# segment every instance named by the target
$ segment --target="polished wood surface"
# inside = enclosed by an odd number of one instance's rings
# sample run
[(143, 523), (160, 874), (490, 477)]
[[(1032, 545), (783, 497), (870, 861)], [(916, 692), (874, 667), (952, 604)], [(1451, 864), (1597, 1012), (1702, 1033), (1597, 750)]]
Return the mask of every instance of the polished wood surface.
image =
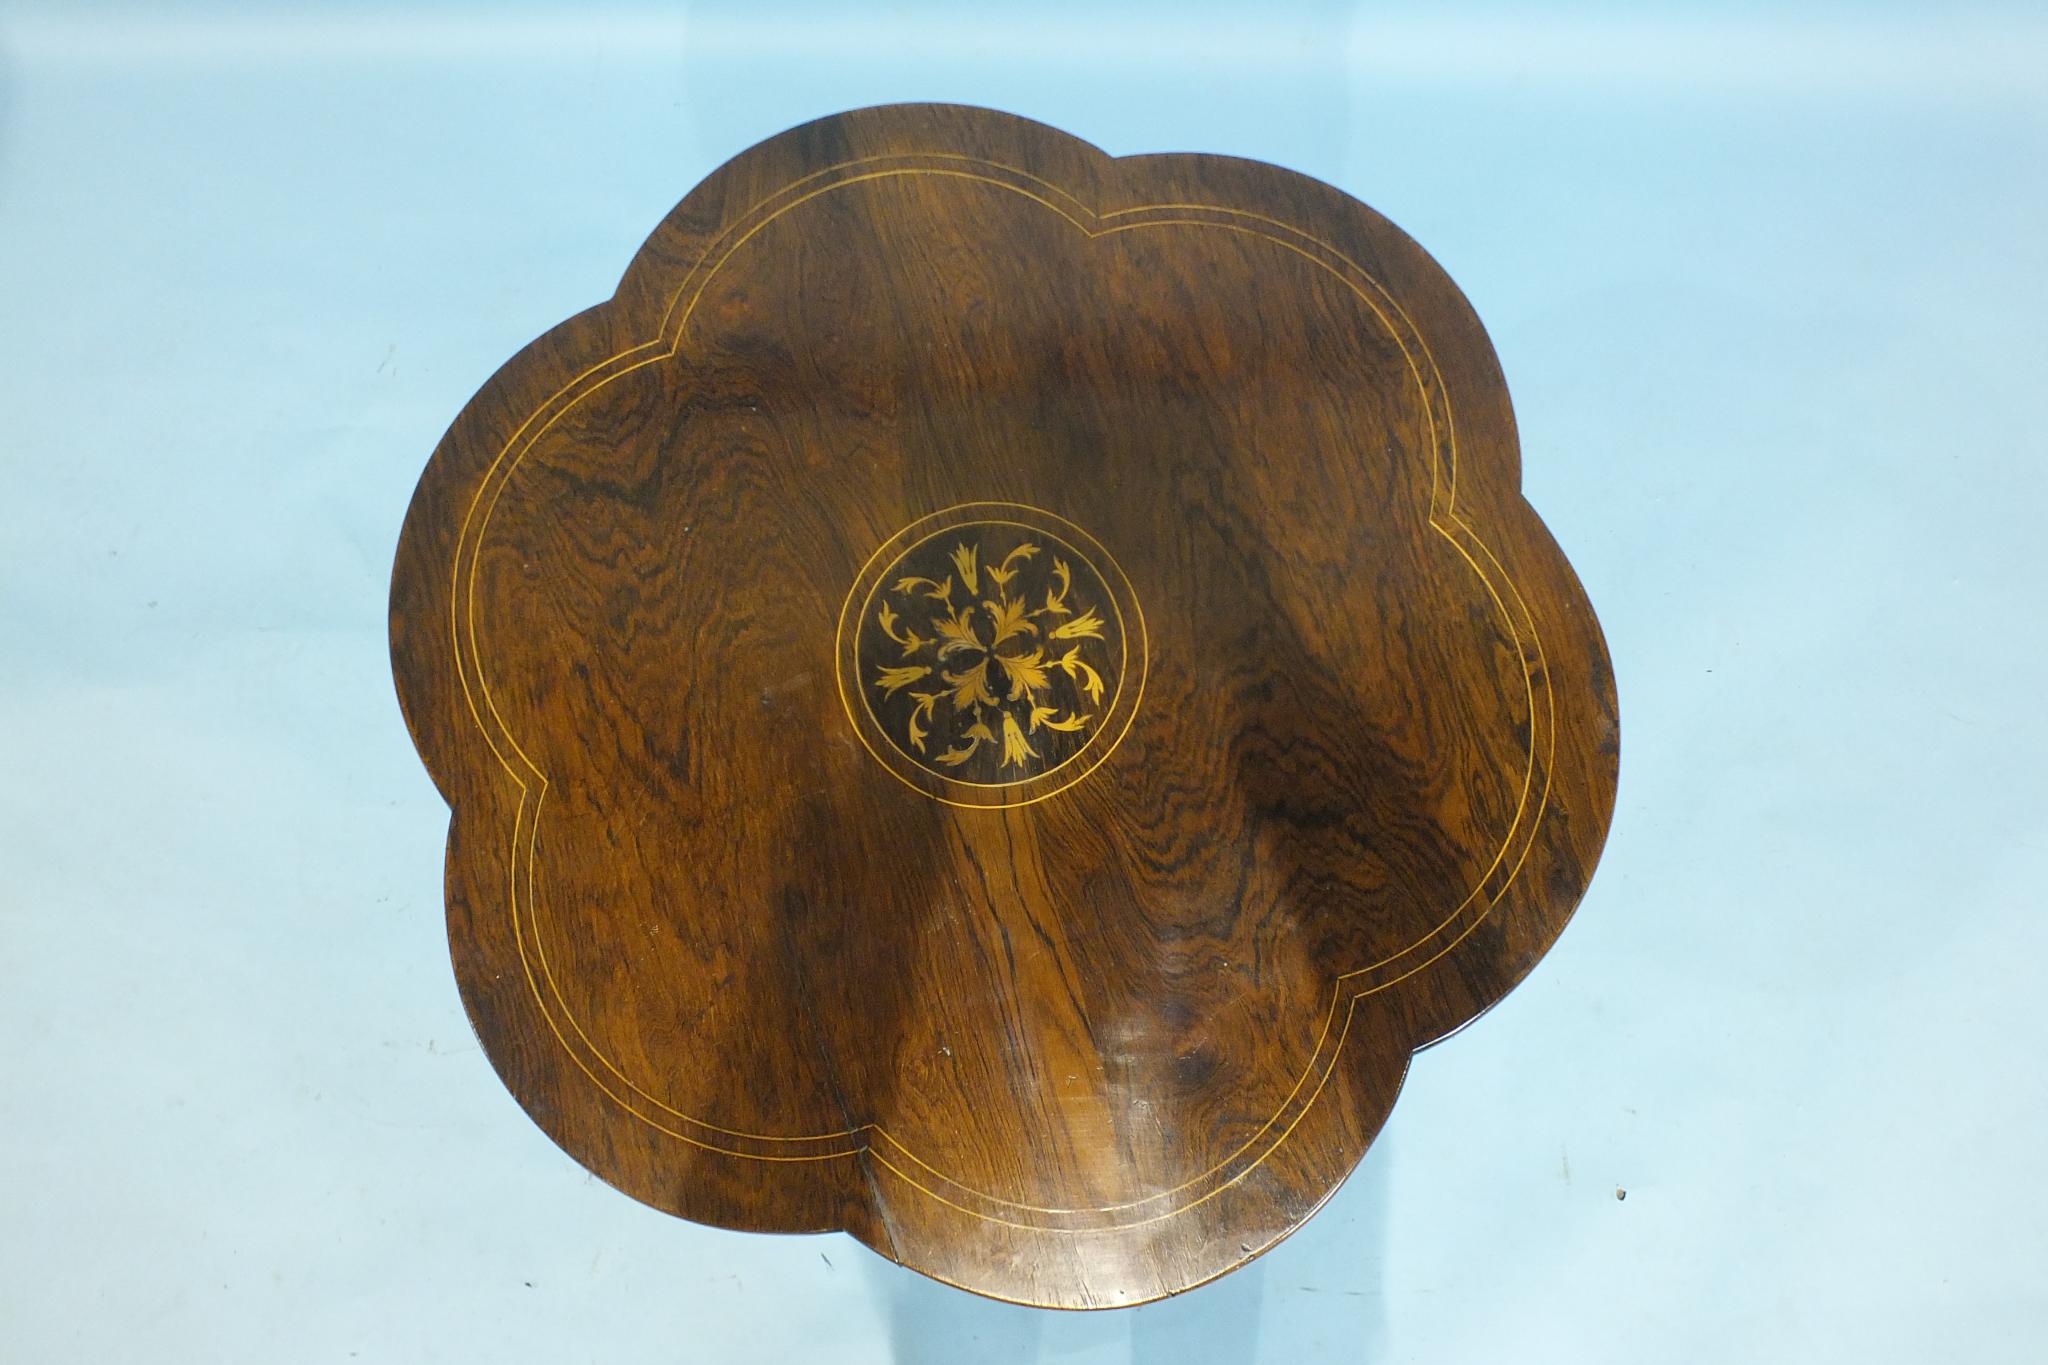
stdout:
[(849, 1231), (881, 1253), (945, 1281), (1017, 1302), (1076, 1307), (1131, 1303), (1192, 1287), (1249, 1259), (1304, 1222), (1355, 1165), (1393, 1103), (1412, 1055), (1496, 1002), (1555, 941), (1591, 876), (1613, 803), (1618, 739), (1612, 679), (1597, 623), (1568, 565), (1523, 497), (1504, 379), (1470, 306), (1423, 250), (1367, 208), (1328, 186), (1258, 162), (1184, 154), (1115, 159), (1045, 126), (979, 109), (904, 105), (831, 117), (771, 139), (715, 171), (654, 230), (611, 300), (561, 324), (514, 357), (462, 411), (426, 469), (405, 525), (391, 589), (394, 667), (412, 735), (451, 809), (445, 896), (456, 977), (487, 1056), (534, 1121), (589, 1170), (652, 1206), (728, 1228)]

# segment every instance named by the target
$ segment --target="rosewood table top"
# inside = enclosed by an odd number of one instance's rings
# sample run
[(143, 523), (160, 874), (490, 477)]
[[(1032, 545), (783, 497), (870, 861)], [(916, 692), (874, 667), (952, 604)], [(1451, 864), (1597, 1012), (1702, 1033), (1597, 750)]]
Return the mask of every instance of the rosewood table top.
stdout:
[(1189, 1288), (1245, 1262), (1303, 1223), (1354, 1167), (1394, 1103), (1412, 1055), (1488, 1009), (1551, 947), (1588, 884), (1614, 803), (1618, 723), (1601, 631), (1565, 559), (1522, 496), (1515, 425), (1496, 357), (1467, 300), (1415, 242), (1343, 192), (1267, 164), (1196, 154), (1116, 158), (1045, 126), (980, 109), (910, 105), (848, 112), (776, 136), (714, 171), (652, 232), (611, 299), (556, 326), (509, 361), (462, 410), (426, 468), (405, 524), (390, 599), (393, 664), (412, 736), (451, 809), (445, 893), (455, 975), (487, 1056), (532, 1119), (587, 1168), (635, 1198), (695, 1221), (776, 1232), (844, 1228), (881, 1253), (947, 1282), (1023, 1304), (1126, 1305)]

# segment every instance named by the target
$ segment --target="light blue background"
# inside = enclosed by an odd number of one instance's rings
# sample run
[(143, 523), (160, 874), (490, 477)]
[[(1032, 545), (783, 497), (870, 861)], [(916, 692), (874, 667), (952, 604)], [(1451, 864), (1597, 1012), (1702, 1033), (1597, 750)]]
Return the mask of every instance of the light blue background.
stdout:
[[(519, 11), (488, 29), (447, 7), (109, 8), (0, 7), (0, 1171), (0, 1359), (11, 1361), (1422, 1361), (2037, 1360), (2048, 1319), (2043, 873), (2048, 866), (2048, 732), (2040, 716), (2048, 265), (2048, 17), (2023, 9), (1881, 6), (1302, 7), (1256, 17), (1175, 7), (893, 5)], [(1252, 1267), (1182, 1298), (1124, 1313), (1057, 1316), (982, 1302), (888, 1265), (847, 1239), (741, 1236), (667, 1219), (590, 1180), (523, 1117), (475, 1050), (447, 967), (439, 898), (444, 810), (411, 751), (389, 684), (382, 617), (393, 539), (418, 469), (463, 400), (532, 334), (606, 296), (642, 235), (717, 161), (794, 122), (849, 106), (913, 98), (985, 103), (1052, 122), (1118, 153), (1189, 149), (1262, 157), (1332, 181), (1391, 215), (1441, 259), (1490, 325), (1518, 404), (1530, 497), (1570, 554), (1608, 629), (1624, 707), (1624, 782), (1606, 862), (1573, 927), (1527, 985), (1453, 1043), (1421, 1058), (1386, 1133), (1325, 1213)]]

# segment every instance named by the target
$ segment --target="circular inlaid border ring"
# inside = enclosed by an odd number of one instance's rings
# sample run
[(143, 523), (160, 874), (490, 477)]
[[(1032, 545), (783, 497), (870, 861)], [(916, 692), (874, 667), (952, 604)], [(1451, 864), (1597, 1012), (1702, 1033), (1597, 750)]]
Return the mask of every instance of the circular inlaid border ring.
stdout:
[[(1142, 701), (1149, 659), (1149, 643), (1141, 608), (1127, 575), (1110, 550), (1081, 526), (1043, 509), (1015, 502), (985, 501), (955, 505), (914, 520), (876, 547), (850, 586), (837, 625), (835, 669), (840, 699), (853, 730), (873, 758), (907, 786), (943, 803), (970, 808), (1021, 807), (1054, 795), (1085, 778), (1112, 755), (1127, 732)], [(911, 755), (877, 718), (863, 675), (862, 625), (875, 614), (875, 600), (904, 558), (944, 533), (978, 525), (1021, 527), (1058, 541), (1084, 559), (1088, 573), (1109, 596), (1104, 629), (1117, 638), (1103, 642), (1121, 652), (1113, 688), (1082, 745), (1049, 767), (1007, 780), (973, 781), (946, 776)]]

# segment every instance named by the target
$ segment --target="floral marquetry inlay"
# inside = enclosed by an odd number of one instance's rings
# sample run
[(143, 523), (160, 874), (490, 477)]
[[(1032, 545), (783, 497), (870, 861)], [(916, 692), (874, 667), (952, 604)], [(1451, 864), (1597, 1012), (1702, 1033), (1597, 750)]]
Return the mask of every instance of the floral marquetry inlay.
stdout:
[(964, 520), (940, 514), (938, 527), (898, 536), (871, 561), (841, 629), (852, 633), (851, 662), (858, 714), (886, 747), (891, 768), (906, 766), (938, 782), (937, 795), (960, 787), (984, 793), (974, 804), (1014, 804), (988, 795), (1058, 773), (1097, 745), (1109, 721), (1136, 700), (1123, 694), (1132, 671), (1128, 584), (1104, 575), (1108, 555), (1081, 547), (1086, 537), (1036, 509), (986, 503), (975, 510), (998, 514)]

